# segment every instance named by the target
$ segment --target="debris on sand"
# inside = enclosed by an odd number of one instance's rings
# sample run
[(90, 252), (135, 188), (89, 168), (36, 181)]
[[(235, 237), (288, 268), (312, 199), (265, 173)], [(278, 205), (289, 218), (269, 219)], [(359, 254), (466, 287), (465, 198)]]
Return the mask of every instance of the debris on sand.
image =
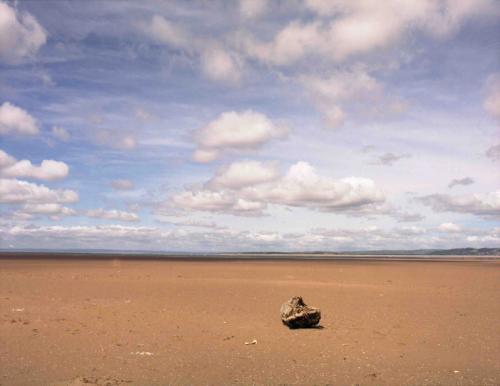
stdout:
[(155, 355), (154, 354), (150, 352), (144, 351), (138, 351), (136, 352), (131, 352), (132, 355), (151, 356)]
[(127, 383), (132, 383), (132, 380), (127, 380), (119, 379), (107, 376), (108, 377), (79, 377), (71, 381), (62, 382), (53, 384), (53, 386), (80, 386), (87, 385), (108, 386), (116, 386), (121, 385)]
[(243, 344), (248, 345), (253, 345), (257, 344), (257, 340), (255, 339), (249, 342), (246, 342)]
[(306, 305), (301, 297), (297, 296), (290, 299), (282, 305), (280, 310), (282, 322), (290, 328), (308, 328), (316, 326), (319, 322), (321, 318), (321, 311), (317, 308)]

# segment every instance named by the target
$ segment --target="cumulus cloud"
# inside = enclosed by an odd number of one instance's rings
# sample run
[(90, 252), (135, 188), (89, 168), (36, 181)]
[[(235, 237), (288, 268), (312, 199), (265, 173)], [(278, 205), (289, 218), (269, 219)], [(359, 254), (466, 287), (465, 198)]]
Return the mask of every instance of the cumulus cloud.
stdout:
[(74, 190), (62, 189), (53, 190), (45, 186), (15, 179), (0, 179), (0, 203), (15, 204), (32, 204), (55, 203), (73, 203), (78, 201), (78, 195)]
[(272, 204), (296, 207), (305, 207), (325, 211), (351, 212), (362, 211), (372, 208), (384, 202), (385, 198), (383, 194), (371, 179), (352, 177), (336, 180), (319, 175), (313, 167), (305, 162), (299, 162), (291, 166), (285, 175), (277, 176), (274, 168), (260, 163), (248, 162), (242, 162), (233, 164), (221, 169), (215, 177), (206, 184), (206, 188), (198, 191), (187, 191), (176, 194), (170, 199), (173, 206), (181, 209), (202, 211), (225, 212), (234, 214), (255, 215), (261, 215), (268, 204)]
[(448, 188), (453, 188), (454, 186), (458, 186), (460, 185), (465, 186), (473, 184), (475, 181), (470, 177), (463, 177), (465, 178), (456, 179), (452, 179), (448, 185)]
[(366, 100), (368, 98), (373, 98), (381, 94), (382, 88), (378, 81), (364, 71), (360, 70), (354, 70), (352, 71), (339, 71), (326, 78), (322, 77), (308, 75), (300, 77), (300, 82), (305, 89), (311, 100), (322, 114), (326, 125), (333, 128), (339, 127), (343, 124), (345, 117), (345, 113), (342, 106), (345, 102), (355, 100)]
[(171, 204), (176, 208), (184, 210), (197, 211), (222, 212), (243, 216), (251, 216), (262, 215), (262, 211), (266, 208), (267, 204), (260, 202), (247, 200), (243, 198), (239, 198), (234, 192), (228, 191), (219, 191), (202, 190), (198, 191), (187, 191), (176, 194), (171, 197)]
[(260, 42), (250, 38), (245, 39), (242, 43), (248, 56), (255, 58), (265, 63), (279, 66), (291, 64), (303, 58), (307, 54), (325, 52), (327, 44), (325, 41), (321, 23), (317, 21), (307, 23), (303, 23), (299, 21), (292, 21), (285, 27), (276, 34), (272, 41), (268, 42)]
[(0, 176), (4, 177), (19, 178), (31, 178), (51, 181), (66, 178), (69, 172), (69, 167), (63, 162), (51, 160), (43, 160), (39, 166), (34, 165), (28, 160), (23, 160), (19, 161), (2, 150), (0, 150)]
[(35, 135), (39, 133), (39, 129), (36, 121), (28, 112), (8, 102), (4, 102), (0, 107), (0, 134), (4, 135), (14, 133), (12, 134), (29, 135)]
[(293, 21), (276, 33), (272, 40), (267, 42), (248, 40), (246, 44), (247, 54), (266, 63), (277, 65), (289, 65), (306, 57), (319, 56), (335, 61), (342, 61), (350, 57), (388, 48), (400, 42), (413, 31), (421, 31), (435, 38), (444, 38), (457, 31), (466, 20), (479, 15), (488, 15), (495, 12), (495, 2), (491, 0), (471, 0), (458, 2), (451, 0), (434, 1), (428, 0), (410, 2), (397, 0), (387, 1), (384, 6), (372, 1), (319, 1), (313, 0), (305, 2), (307, 6), (323, 18), (305, 22)]
[(491, 115), (494, 118), (500, 120), (500, 73), (491, 75), (487, 80), (486, 85), (486, 97), (484, 101), (483, 106), (487, 113)]
[(112, 188), (116, 190), (131, 190), (134, 188), (134, 184), (131, 180), (125, 179), (116, 179), (118, 180), (113, 180), (111, 183)]
[(372, 180), (366, 178), (352, 177), (336, 180), (319, 175), (311, 165), (305, 162), (298, 162), (290, 167), (284, 176), (274, 182), (259, 185), (246, 188), (244, 192), (247, 197), (257, 200), (283, 205), (309, 207), (329, 211), (348, 209), (381, 202), (385, 200), (384, 196)]
[(58, 203), (45, 203), (41, 204), (28, 204), (23, 207), (21, 211), (32, 214), (42, 214), (59, 215), (68, 216), (72, 215), (76, 215), (76, 211), (74, 209), (63, 206)]
[(500, 216), (500, 190), (483, 194), (477, 194), (458, 196), (452, 196), (444, 194), (434, 194), (417, 198), (418, 201), (430, 207), (435, 211), (440, 212), (447, 212), (466, 213), (481, 216), (491, 216), (496, 217)]
[(229, 165), (221, 167), (216, 173), (216, 175), (208, 182), (208, 186), (215, 189), (225, 188), (232, 189), (238, 189), (249, 186), (272, 181), (278, 177), (277, 164), (272, 162), (265, 163), (257, 161), (246, 161), (235, 162)]
[(0, 150), (0, 169), (2, 169), (10, 166), (16, 163), (17, 161), (16, 159), (5, 152), (6, 151)]
[(454, 233), (461, 232), (462, 228), (457, 224), (449, 222), (447, 222), (439, 225), (438, 230), (442, 232)]
[(58, 220), (64, 217), (70, 216), (74, 216), (78, 213), (74, 209), (62, 205), (58, 203), (44, 203), (40, 204), (26, 204), (21, 208), (12, 213), (11, 218), (19, 220), (28, 220), (40, 215), (47, 216), (52, 220)]
[(132, 212), (123, 211), (117, 210), (106, 210), (102, 208), (97, 208), (99, 209), (94, 209), (86, 211), (86, 215), (89, 217), (108, 220), (114, 220), (130, 222), (134, 222), (139, 221), (138, 215)]
[(229, 150), (235, 150), (256, 149), (272, 139), (284, 137), (287, 133), (287, 129), (283, 126), (276, 125), (267, 117), (263, 114), (249, 110), (242, 112), (225, 112), (206, 126), (198, 130), (195, 137), (198, 147), (193, 156), (195, 161), (204, 163), (213, 161), (219, 157), (222, 152)]
[(70, 139), (70, 135), (68, 131), (64, 128), (56, 126), (53, 126), (51, 130), (51, 135), (61, 141), (66, 142)]
[(0, 62), (11, 64), (16, 64), (32, 58), (46, 42), (47, 38), (47, 34), (44, 29), (32, 15), (26, 12), (20, 12), (15, 8), (4, 2), (0, 2)]

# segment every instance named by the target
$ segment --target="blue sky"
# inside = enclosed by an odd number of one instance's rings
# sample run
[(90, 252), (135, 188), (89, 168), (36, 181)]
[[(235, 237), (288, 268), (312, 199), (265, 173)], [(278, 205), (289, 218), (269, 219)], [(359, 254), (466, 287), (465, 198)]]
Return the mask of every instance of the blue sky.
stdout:
[(39, 1), (0, 1), (0, 247), (5, 248), (101, 248), (181, 251), (318, 250), (485, 247), (500, 246), (500, 4), (490, 0), (391, 0), (387, 2), (311, 0), (282, 2), (269, 0), (196, 2), (120, 1)]

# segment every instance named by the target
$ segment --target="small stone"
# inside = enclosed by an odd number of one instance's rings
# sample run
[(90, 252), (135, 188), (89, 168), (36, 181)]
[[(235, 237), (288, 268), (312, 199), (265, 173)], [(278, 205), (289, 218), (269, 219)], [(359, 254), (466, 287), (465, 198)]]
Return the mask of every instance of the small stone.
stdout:
[(321, 312), (318, 308), (307, 306), (301, 297), (293, 297), (281, 306), (281, 318), (284, 324), (291, 328), (308, 328), (316, 326), (319, 322), (321, 318)]

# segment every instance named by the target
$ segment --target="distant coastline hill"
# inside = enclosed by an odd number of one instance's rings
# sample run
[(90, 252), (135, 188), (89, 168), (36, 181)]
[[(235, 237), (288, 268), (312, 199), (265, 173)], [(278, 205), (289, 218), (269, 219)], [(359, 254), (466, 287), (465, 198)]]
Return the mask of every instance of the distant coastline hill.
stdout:
[(443, 249), (431, 249), (409, 250), (388, 250), (366, 251), (361, 251), (345, 252), (345, 254), (351, 254), (356, 255), (360, 254), (381, 255), (428, 255), (435, 256), (439, 255), (460, 256), (500, 256), (500, 247), (498, 248), (465, 248)]

